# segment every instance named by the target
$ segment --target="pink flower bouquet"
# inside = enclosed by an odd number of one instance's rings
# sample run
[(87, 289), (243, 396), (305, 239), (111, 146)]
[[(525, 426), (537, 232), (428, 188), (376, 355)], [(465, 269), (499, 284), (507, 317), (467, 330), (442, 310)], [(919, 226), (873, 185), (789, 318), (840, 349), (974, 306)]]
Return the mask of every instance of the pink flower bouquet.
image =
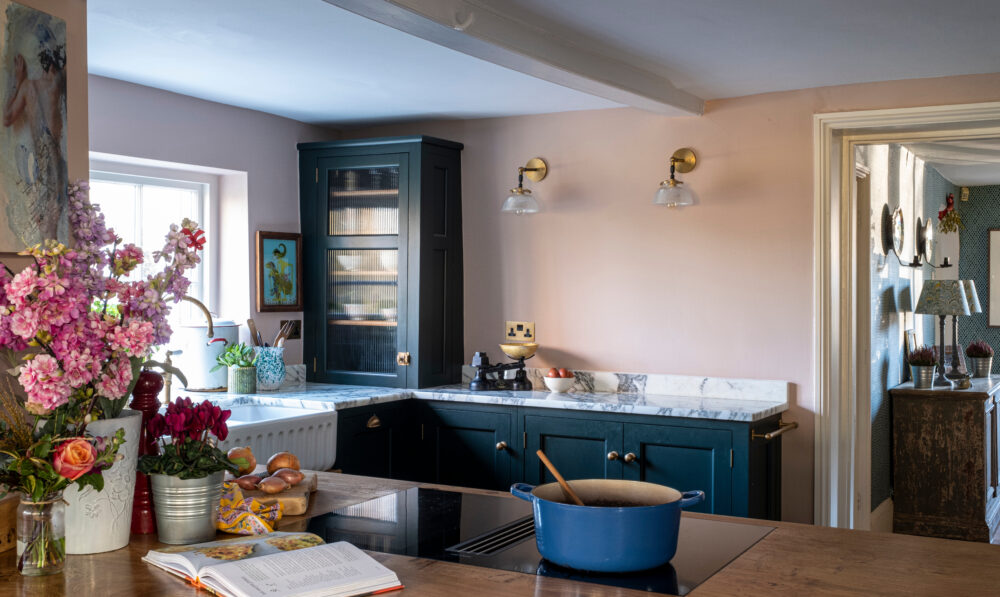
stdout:
[(196, 223), (185, 219), (180, 226), (171, 224), (162, 250), (152, 253), (153, 260), (165, 262), (162, 271), (143, 280), (123, 281), (125, 277), (145, 260), (141, 249), (133, 244), (124, 244), (105, 224), (103, 214), (89, 201), (86, 181), (69, 188), (70, 221), (74, 243), (72, 249), (52, 239), (19, 253), (33, 258), (35, 263), (16, 273), (4, 266), (0, 271), (0, 347), (19, 352), (31, 348), (19, 369), (18, 379), (27, 397), (25, 407), (33, 414), (48, 418), (62, 408), (70, 422), (84, 424), (93, 418), (113, 418), (119, 415), (136, 380), (138, 371), (155, 345), (166, 343), (172, 333), (166, 319), (172, 303), (180, 301), (190, 284), (184, 274), (200, 262), (198, 252), (205, 242)]

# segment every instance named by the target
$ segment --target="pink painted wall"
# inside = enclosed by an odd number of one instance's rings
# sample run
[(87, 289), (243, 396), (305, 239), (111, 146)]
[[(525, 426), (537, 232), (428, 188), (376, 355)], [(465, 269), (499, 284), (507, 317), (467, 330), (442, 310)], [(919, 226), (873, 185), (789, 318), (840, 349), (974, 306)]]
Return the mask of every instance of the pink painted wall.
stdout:
[[(813, 254), (812, 117), (814, 113), (997, 100), (1000, 96), (1000, 74), (818, 88), (709, 102), (703, 117), (666, 118), (630, 108), (477, 120), (424, 122), (350, 130), (346, 136), (361, 137), (422, 133), (463, 142), (463, 202), (465, 266), (465, 349), (497, 351), (505, 319), (535, 320), (540, 348), (537, 366), (562, 366), (588, 369), (789, 380), (794, 383), (793, 405), (786, 418), (800, 423), (800, 429), (785, 436), (783, 471), (783, 519), (809, 523), (813, 517)], [(699, 205), (679, 211), (652, 206), (652, 194), (668, 172), (668, 155), (689, 145), (700, 157), (697, 170), (681, 177), (699, 197)], [(551, 168), (548, 179), (531, 185), (544, 203), (545, 213), (529, 217), (506, 216), (498, 212), (506, 190), (516, 183), (516, 168), (533, 156), (544, 156)]]
[[(254, 264), (255, 233), (258, 229), (294, 232), (299, 230), (298, 199), (298, 163), (296, 142), (335, 139), (338, 132), (275, 116), (207, 101), (99, 76), (90, 76), (90, 151), (217, 168), (246, 173), (246, 205), (223, 212), (220, 267), (222, 279), (223, 316), (243, 324), (252, 314), (266, 339), (277, 334), (280, 319), (301, 319), (302, 313), (260, 313), (256, 312)], [(285, 361), (290, 364), (302, 362), (301, 341), (288, 341)], [(223, 199), (230, 194), (223, 188)]]

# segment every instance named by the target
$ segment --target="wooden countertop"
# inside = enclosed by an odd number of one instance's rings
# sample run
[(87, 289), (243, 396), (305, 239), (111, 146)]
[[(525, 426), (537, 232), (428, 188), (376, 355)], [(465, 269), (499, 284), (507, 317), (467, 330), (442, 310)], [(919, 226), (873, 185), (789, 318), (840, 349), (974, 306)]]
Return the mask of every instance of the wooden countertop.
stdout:
[[(684, 515), (774, 526), (778, 528), (690, 594), (694, 597), (797, 595), (868, 595), (913, 597), (923, 595), (995, 596), (1000, 593), (1000, 546), (911, 536), (842, 530), (787, 523), (691, 514)], [(0, 554), (0, 594), (30, 597), (139, 595), (146, 597), (165, 595), (207, 595), (173, 576), (139, 561), (148, 550), (160, 546), (154, 536), (133, 536), (129, 546), (111, 553), (69, 557), (63, 574), (29, 579), (16, 572), (14, 549)], [(548, 596), (639, 597), (649, 593), (403, 556), (372, 554), (397, 573), (407, 589), (391, 595), (450, 596), (468, 594), (473, 586), (477, 597)], [(309, 512), (324, 512), (418, 485), (413, 483), (336, 474), (322, 474)], [(304, 517), (287, 517), (279, 527), (285, 530), (298, 530), (305, 525)]]

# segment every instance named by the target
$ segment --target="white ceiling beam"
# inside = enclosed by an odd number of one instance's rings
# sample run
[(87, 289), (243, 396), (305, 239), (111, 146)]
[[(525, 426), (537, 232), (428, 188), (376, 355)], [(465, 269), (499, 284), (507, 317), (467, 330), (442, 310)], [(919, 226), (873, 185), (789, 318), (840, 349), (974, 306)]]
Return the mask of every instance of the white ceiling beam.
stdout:
[(499, 13), (472, 0), (324, 0), (330, 4), (423, 39), (504, 67), (570, 88), (640, 109), (671, 116), (701, 115), (704, 110), (704, 100), (675, 87), (665, 78), (595, 50), (600, 45), (584, 39), (565, 39), (553, 34), (540, 23)]

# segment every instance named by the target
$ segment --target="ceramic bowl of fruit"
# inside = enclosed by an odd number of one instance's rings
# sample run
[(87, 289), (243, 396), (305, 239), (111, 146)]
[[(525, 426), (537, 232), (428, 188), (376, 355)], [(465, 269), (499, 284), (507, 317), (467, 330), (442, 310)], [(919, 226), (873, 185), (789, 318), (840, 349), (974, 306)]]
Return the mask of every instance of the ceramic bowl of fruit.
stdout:
[(546, 386), (551, 392), (562, 393), (568, 392), (572, 387), (575, 380), (573, 373), (565, 368), (551, 368), (543, 379)]

